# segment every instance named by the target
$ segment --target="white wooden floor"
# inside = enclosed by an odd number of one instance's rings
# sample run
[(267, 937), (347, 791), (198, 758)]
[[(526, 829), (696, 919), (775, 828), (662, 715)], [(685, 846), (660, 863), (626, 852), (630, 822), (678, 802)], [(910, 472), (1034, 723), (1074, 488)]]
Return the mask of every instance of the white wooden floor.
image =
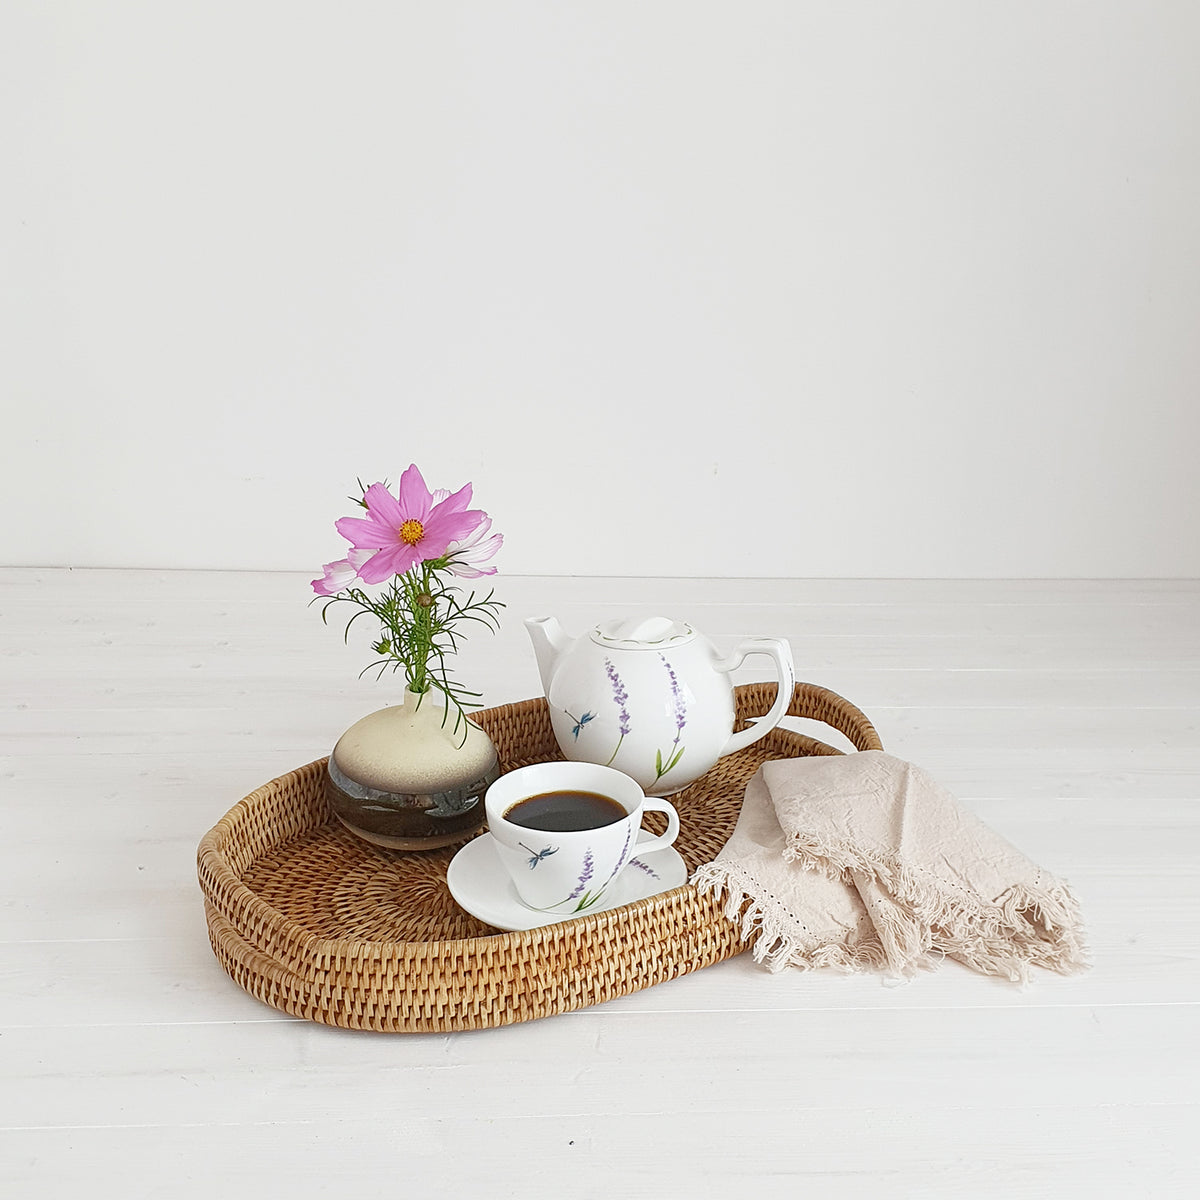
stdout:
[(392, 684), (355, 679), (366, 653), (321, 624), (303, 575), (0, 570), (3, 822), (0, 844), (0, 1196), (238, 1196), (893, 1197), (1165, 1197), (1200, 1193), (1200, 583), (496, 579), (508, 609), (501, 635), (474, 637), (459, 668), (494, 704), (540, 694), (522, 618), (556, 613), (572, 631), (621, 612), (687, 616), (723, 647), (748, 632), (789, 637), (800, 676), (850, 696), (874, 721), (888, 750), (925, 766), (1002, 833), (1078, 890), (1096, 965), (1081, 977), (1041, 976), (1024, 992), (950, 964), (903, 987), (835, 973), (768, 975), (748, 955), (606, 1006), (507, 1029), (445, 1036), (359, 1035), (286, 1018), (238, 990), (209, 951), (193, 860), (198, 839), (243, 793), (324, 753), (352, 720), (397, 698)]

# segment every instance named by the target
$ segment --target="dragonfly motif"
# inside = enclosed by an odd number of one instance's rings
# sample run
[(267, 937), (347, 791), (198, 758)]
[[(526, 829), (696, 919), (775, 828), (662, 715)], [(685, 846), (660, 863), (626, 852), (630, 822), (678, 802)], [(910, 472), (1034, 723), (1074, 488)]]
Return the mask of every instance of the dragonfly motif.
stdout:
[(564, 709), (565, 714), (575, 723), (572, 730), (573, 737), (577, 740), (584, 726), (595, 718), (596, 714), (590, 711), (585, 711), (581, 716), (577, 717)]
[(541, 862), (549, 856), (557, 852), (557, 848), (547, 847), (540, 851), (534, 851), (523, 843), (517, 844), (530, 855), (529, 862), (530, 869), (534, 869)]

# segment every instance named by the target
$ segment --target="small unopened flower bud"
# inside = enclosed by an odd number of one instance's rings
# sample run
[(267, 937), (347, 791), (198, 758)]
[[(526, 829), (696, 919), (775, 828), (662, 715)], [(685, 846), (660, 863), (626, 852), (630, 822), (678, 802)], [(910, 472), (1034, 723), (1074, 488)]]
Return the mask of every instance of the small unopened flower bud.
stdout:
[(431, 594), (427, 592), (423, 592), (418, 595), (416, 599), (417, 604), (422, 608), (427, 609), (433, 605), (433, 598)]

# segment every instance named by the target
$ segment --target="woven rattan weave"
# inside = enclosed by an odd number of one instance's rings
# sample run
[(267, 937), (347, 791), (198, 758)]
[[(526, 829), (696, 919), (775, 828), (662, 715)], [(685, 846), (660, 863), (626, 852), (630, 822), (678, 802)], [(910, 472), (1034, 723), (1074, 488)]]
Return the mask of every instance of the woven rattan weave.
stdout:
[[(323, 794), (324, 759), (267, 783), (237, 804), (199, 843), (198, 867), (211, 943), (221, 965), (239, 985), (265, 1003), (295, 1016), (338, 1026), (387, 1032), (441, 1032), (499, 1026), (589, 1006), (680, 976), (744, 950), (736, 925), (724, 917), (719, 904), (688, 885), (611, 910), (525, 932), (499, 933), (459, 909), (446, 888), (446, 868), (457, 848), (419, 852), (391, 851), (359, 841), (331, 816)], [(746, 784), (764, 760), (841, 752), (804, 734), (778, 728), (742, 752), (722, 758), (711, 771), (671, 799), (681, 814), (681, 832), (676, 845), (690, 872), (716, 855), (734, 828)], [(560, 757), (544, 699), (491, 708), (474, 715), (497, 745), (503, 770)], [(821, 721), (842, 732), (859, 750), (881, 748), (874, 727), (854, 705), (822, 687), (798, 684), (789, 715)], [(769, 709), (776, 687), (768, 683), (737, 688), (738, 721)]]

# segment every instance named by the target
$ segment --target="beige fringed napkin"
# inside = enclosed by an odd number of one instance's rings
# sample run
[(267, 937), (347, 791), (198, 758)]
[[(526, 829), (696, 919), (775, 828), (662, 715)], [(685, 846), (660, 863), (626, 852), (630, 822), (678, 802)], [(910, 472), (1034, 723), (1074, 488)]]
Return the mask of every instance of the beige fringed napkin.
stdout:
[(1078, 906), (1068, 886), (1042, 870), (972, 814), (923, 770), (883, 752), (868, 751), (839, 756), (807, 757), (767, 762), (750, 783), (735, 831), (715, 861), (699, 868), (691, 882), (726, 897), (726, 916), (741, 920), (743, 940), (755, 936), (754, 957), (772, 968), (833, 966), (851, 970), (875, 969), (904, 977), (949, 955), (979, 972), (1026, 982), (1031, 964), (1067, 974), (1086, 965)]

